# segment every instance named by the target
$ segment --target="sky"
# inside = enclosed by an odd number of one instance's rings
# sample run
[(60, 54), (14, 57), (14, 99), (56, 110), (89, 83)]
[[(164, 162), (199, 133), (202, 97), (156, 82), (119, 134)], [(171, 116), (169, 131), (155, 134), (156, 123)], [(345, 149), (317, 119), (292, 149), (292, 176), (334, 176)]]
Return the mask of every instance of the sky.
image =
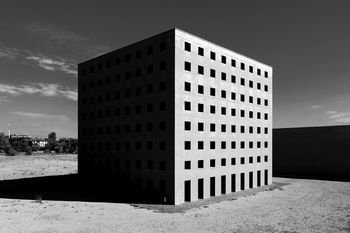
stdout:
[(2, 0), (0, 11), (0, 132), (7, 132), (9, 123), (13, 133), (44, 137), (53, 131), (60, 137), (77, 137), (77, 64), (94, 57), (175, 27), (181, 29), (269, 65), (273, 67), (273, 128), (335, 125), (350, 125), (350, 1), (346, 0), (329, 1), (315, 0), (303, 1), (299, 0), (287, 1), (276, 0), (238, 1), (181, 1), (151, 1), (114, 1), (100, 0), (50, 1), (34, 0), (30, 1)]

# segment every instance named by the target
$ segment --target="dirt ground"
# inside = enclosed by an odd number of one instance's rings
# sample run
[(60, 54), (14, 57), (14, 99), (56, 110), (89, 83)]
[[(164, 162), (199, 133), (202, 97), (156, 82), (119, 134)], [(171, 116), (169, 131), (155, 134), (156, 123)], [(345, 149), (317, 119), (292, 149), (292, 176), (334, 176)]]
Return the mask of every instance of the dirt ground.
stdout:
[[(232, 199), (223, 200), (183, 211), (168, 213), (163, 213), (151, 206), (114, 203), (83, 202), (34, 200), (21, 200), (0, 198), (0, 232), (34, 232), (38, 233), (65, 232), (199, 232), (250, 232), (254, 233), (264, 232), (283, 233), (320, 232), (324, 233), (343, 232), (350, 232), (350, 182), (342, 182), (278, 178), (274, 178), (275, 182), (287, 184), (275, 189)], [(76, 172), (76, 158), (67, 156), (46, 157), (0, 158), (0, 179), (9, 179), (20, 178), (27, 175), (34, 176), (41, 175), (47, 172), (51, 175), (64, 174)]]

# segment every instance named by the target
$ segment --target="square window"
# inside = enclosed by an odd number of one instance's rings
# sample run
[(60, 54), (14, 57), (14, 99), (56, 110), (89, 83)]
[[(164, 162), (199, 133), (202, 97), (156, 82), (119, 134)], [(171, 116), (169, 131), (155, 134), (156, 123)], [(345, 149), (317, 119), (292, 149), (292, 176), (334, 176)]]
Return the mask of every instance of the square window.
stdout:
[(241, 80), (241, 85), (244, 86), (245, 86), (245, 79), (243, 78), (239, 79)]
[(211, 159), (210, 162), (210, 167), (215, 167), (215, 159)]
[(185, 42), (185, 50), (191, 52), (191, 44), (187, 42)]
[(191, 169), (191, 161), (185, 161), (184, 166), (185, 169), (188, 170), (186, 169)]
[(147, 104), (147, 112), (153, 112), (153, 105), (154, 104), (151, 103)]
[(268, 134), (268, 128), (266, 126), (264, 129), (264, 133), (267, 134)]
[(241, 70), (245, 70), (245, 64), (243, 63), (241, 63)]
[(221, 107), (221, 115), (226, 115), (226, 108), (225, 107)]
[(253, 126), (249, 126), (249, 133), (252, 134), (253, 132)]
[(191, 109), (191, 103), (187, 101), (185, 101), (184, 104), (184, 108), (186, 111), (190, 111)]
[(231, 141), (231, 149), (236, 149), (236, 141)]
[(198, 131), (204, 131), (204, 123), (202, 122), (198, 122)]
[(257, 104), (260, 105), (261, 105), (261, 98), (257, 98)]
[(160, 83), (159, 84), (159, 90), (161, 91), (165, 91), (166, 89), (166, 82), (162, 82)]
[(190, 93), (191, 89), (191, 83), (187, 82), (185, 82), (184, 86), (184, 90), (187, 91), (189, 91)]
[(236, 116), (236, 109), (235, 108), (231, 108), (231, 116)]
[(204, 75), (204, 67), (200, 65), (198, 65), (198, 74)]
[(253, 66), (249, 66), (249, 72), (252, 73), (253, 73)]
[(267, 92), (268, 92), (268, 86), (266, 85), (264, 85), (264, 91)]
[(167, 41), (164, 41), (160, 43), (159, 51), (163, 51), (166, 50), (167, 43), (165, 42)]
[(253, 147), (253, 142), (251, 140), (249, 143), (249, 148), (252, 149)]
[(245, 148), (245, 143), (246, 142), (242, 141), (240, 143), (240, 148), (243, 149)]
[(153, 72), (153, 65), (148, 65), (147, 68), (147, 72), (148, 74), (152, 74)]
[(125, 61), (126, 63), (130, 62), (130, 56), (131, 58), (130, 54), (126, 54), (125, 57)]
[(251, 80), (249, 80), (249, 87), (252, 88), (253, 88), (253, 81)]
[(203, 56), (204, 56), (204, 49), (202, 47), (198, 47), (198, 55)]
[(268, 162), (268, 156), (266, 154), (264, 157), (264, 162)]
[(161, 141), (159, 144), (159, 150), (163, 151), (166, 150), (166, 142), (165, 141)]
[(221, 90), (221, 98), (226, 98), (226, 91), (225, 90)]
[(198, 168), (204, 168), (204, 160), (198, 160)]
[(191, 122), (189, 121), (185, 121), (184, 127), (186, 131), (192, 130), (191, 129)]
[(159, 110), (161, 111), (165, 111), (166, 109), (166, 102), (163, 101), (159, 103)]
[(198, 150), (203, 150), (204, 148), (204, 142), (202, 141), (198, 141)]
[(234, 133), (236, 132), (236, 125), (231, 125), (231, 132)]
[(231, 59), (231, 65), (232, 67), (236, 67), (236, 61), (233, 59)]
[(267, 148), (268, 148), (268, 142), (266, 140), (264, 143), (264, 147)]
[(221, 62), (225, 64), (226, 64), (226, 57), (222, 55), (221, 58)]
[(198, 103), (198, 112), (204, 112), (204, 104)]
[(257, 112), (257, 119), (261, 119), (261, 112)]
[(216, 78), (215, 77), (215, 70), (214, 69), (210, 69), (210, 77)]
[(166, 69), (166, 63), (167, 62), (164, 61), (160, 62), (159, 69), (161, 71), (167, 70)]
[(226, 73), (222, 72), (221, 73), (221, 80), (226, 81)]
[(249, 163), (253, 163), (253, 157), (249, 157)]
[(223, 158), (221, 160), (221, 166), (226, 166), (226, 160), (227, 159)]
[(198, 85), (198, 93), (200, 94), (204, 94), (204, 86), (200, 85)]
[(216, 56), (215, 52), (212, 52), (211, 50), (210, 55), (210, 59), (215, 60), (215, 56)]
[(261, 156), (257, 156), (257, 163), (261, 163)]
[(210, 125), (210, 130), (211, 132), (215, 132), (215, 125), (216, 124), (212, 123)]
[(153, 85), (149, 84), (148, 86), (147, 84), (147, 93), (150, 94), (148, 93), (153, 93)]
[(231, 76), (231, 83), (236, 83), (236, 76), (232, 75)]
[(136, 51), (136, 59), (140, 59), (142, 54), (141, 50), (137, 50), (139, 51)]
[(215, 106), (214, 105), (210, 105), (210, 112), (211, 114), (215, 114)]
[(226, 125), (225, 124), (221, 124), (221, 132), (226, 132)]
[(261, 69), (258, 68), (257, 71), (257, 73), (260, 77), (261, 75)]
[(225, 141), (221, 141), (221, 149), (226, 149), (226, 142)]
[(245, 133), (245, 126), (242, 125), (240, 128), (240, 132), (243, 133)]
[(186, 71), (191, 71), (191, 63), (186, 61), (185, 60), (184, 67)]
[(236, 158), (231, 158), (231, 165), (236, 165)]
[(215, 88), (210, 88), (210, 94), (211, 96), (215, 96)]
[(253, 103), (253, 96), (249, 96), (249, 103)]
[(159, 130), (161, 131), (165, 131), (166, 129), (166, 122), (165, 121), (161, 121), (159, 124)]
[(261, 142), (259, 140), (257, 143), (257, 148), (261, 148)]
[(245, 102), (245, 95), (241, 94), (240, 97), (241, 102)]
[(264, 77), (267, 78), (268, 78), (268, 72), (266, 70), (264, 73)]
[(159, 165), (159, 169), (162, 170), (166, 170), (166, 165), (165, 161), (160, 161)]
[(236, 93), (232, 92), (231, 93), (231, 100), (235, 100), (236, 98)]
[(245, 164), (245, 158), (243, 157), (241, 157), (241, 162), (239, 163), (244, 164)]
[(261, 134), (261, 127), (257, 127), (257, 134)]
[(191, 142), (189, 141), (185, 141), (185, 142), (184, 146), (185, 150), (191, 150)]
[(265, 99), (264, 101), (264, 105), (267, 106), (268, 106), (268, 99)]
[(257, 89), (260, 90), (261, 90), (261, 83), (257, 83)]
[(151, 46), (150, 45), (147, 49), (147, 55), (152, 55), (153, 53), (153, 47)]
[(243, 117), (245, 117), (245, 110), (241, 110), (240, 112), (240, 116)]
[(249, 118), (253, 118), (253, 111), (249, 111)]
[(210, 149), (215, 149), (215, 141), (210, 141)]
[(264, 119), (267, 120), (268, 120), (268, 114), (266, 112), (264, 115)]

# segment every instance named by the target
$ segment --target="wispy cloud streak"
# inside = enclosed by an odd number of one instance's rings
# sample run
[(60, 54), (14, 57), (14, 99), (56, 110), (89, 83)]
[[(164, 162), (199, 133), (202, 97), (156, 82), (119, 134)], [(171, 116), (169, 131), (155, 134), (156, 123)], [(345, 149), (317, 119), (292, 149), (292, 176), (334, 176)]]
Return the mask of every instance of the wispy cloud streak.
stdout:
[(337, 122), (342, 123), (350, 123), (350, 112), (340, 112), (332, 111), (328, 111), (325, 113), (329, 114), (328, 118)]
[(0, 85), (0, 93), (3, 93), (8, 94), (12, 96), (18, 96), (26, 94), (38, 94), (42, 96), (49, 97), (62, 97), (75, 101), (77, 101), (78, 94), (76, 89), (74, 90), (62, 86), (58, 84), (51, 84), (38, 83), (34, 84), (22, 85), (15, 86), (17, 85), (1, 84)]
[(14, 111), (16, 112), (12, 112), (12, 114), (20, 116), (43, 119), (47, 119), (64, 120), (69, 120), (69, 118), (65, 115), (58, 115), (46, 114), (40, 113), (26, 112)]

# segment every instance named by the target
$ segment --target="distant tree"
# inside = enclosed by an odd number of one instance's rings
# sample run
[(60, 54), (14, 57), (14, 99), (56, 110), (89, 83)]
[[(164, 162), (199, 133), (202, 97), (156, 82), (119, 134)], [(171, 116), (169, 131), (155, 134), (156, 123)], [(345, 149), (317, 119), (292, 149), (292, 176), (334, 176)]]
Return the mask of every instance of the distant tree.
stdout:
[(18, 152), (25, 152), (27, 148), (28, 146), (29, 148), (29, 142), (24, 140), (16, 140), (12, 141), (11, 145), (13, 149), (14, 149)]
[(51, 150), (49, 151), (55, 150), (55, 148), (57, 145), (58, 144), (56, 140), (56, 134), (55, 132), (51, 132), (48, 136), (48, 143), (46, 145), (46, 149)]
[(3, 151), (5, 147), (9, 144), (9, 140), (8, 139), (5, 135), (4, 133), (0, 133), (0, 151)]

